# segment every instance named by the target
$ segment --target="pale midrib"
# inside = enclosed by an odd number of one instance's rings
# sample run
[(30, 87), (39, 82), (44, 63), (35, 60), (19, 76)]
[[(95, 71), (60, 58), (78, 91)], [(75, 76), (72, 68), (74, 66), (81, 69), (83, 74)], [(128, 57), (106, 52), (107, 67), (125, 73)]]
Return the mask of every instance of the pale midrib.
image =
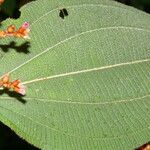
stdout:
[[(62, 41), (61, 41), (54, 45), (46, 49), (40, 53), (36, 55), (32, 58), (23, 63), (12, 70), (8, 72), (7, 73), (9, 74), (15, 71), (25, 65), (37, 58), (43, 54), (44, 54), (50, 50), (70, 40), (85, 34), (94, 32), (104, 30), (109, 30), (114, 29), (118, 30), (121, 29), (132, 30), (141, 31), (150, 32), (149, 30), (145, 30), (141, 28), (129, 27), (123, 26), (120, 26), (116, 27), (109, 27), (101, 28), (90, 30), (77, 34), (66, 39)], [(2, 75), (1, 78), (3, 77)]]
[(28, 81), (23, 82), (22, 84), (25, 84), (23, 85), (33, 83), (45, 80), (53, 79), (63, 77), (78, 75), (80, 74), (93, 72), (103, 70), (114, 68), (123, 66), (137, 64), (141, 63), (148, 62), (150, 61), (150, 59), (146, 59), (142, 60), (139, 60), (128, 62), (117, 64), (106, 66), (94, 68), (82, 70), (73, 72), (64, 73), (56, 75), (54, 75), (46, 77), (36, 79)]

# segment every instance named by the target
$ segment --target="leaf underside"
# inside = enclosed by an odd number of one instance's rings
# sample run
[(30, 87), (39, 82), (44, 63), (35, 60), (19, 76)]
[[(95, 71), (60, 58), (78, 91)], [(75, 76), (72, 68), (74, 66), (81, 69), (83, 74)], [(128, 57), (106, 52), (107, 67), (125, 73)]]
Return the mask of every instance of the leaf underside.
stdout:
[[(22, 14), (20, 19), (14, 20), (9, 19), (4, 22), (2, 28), (6, 27), (10, 24), (14, 24), (18, 27), (25, 21), (29, 21), (31, 25), (30, 41), (28, 41), (29, 47), (25, 46), (28, 42), (21, 39), (10, 38), (0, 39), (0, 59), (1, 77), (6, 73), (10, 73), (12, 80), (19, 78), (26, 87), (26, 96), (22, 98), (27, 102), (23, 104), (14, 97), (4, 94), (0, 95), (0, 120), (29, 142), (44, 150), (77, 150), (108, 150), (112, 149), (117, 150), (123, 149), (126, 150), (133, 149), (150, 140), (150, 57), (150, 16), (147, 14), (132, 8), (113, 2), (105, 0), (75, 0), (67, 1), (69, 0), (60, 1), (38, 0), (24, 6), (21, 10)], [(68, 12), (68, 16), (63, 19), (59, 16), (59, 9), (66, 8)], [(4, 52), (4, 47), (9, 47), (8, 52)], [(15, 46), (10, 45), (15, 42)], [(27, 54), (23, 53), (28, 50)], [(19, 52), (16, 50), (20, 48)]]

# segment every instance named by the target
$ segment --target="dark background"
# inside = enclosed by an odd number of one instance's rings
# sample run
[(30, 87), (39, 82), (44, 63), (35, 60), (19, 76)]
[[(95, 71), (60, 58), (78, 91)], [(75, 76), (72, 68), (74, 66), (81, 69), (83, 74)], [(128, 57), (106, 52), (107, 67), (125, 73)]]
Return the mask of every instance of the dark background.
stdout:
[[(31, 145), (24, 140), (22, 139), (18, 136), (10, 129), (6, 126), (4, 124), (0, 123), (0, 150), (11, 150), (9, 149), (16, 150), (39, 150), (39, 149)], [(3, 20), (7, 18), (7, 17), (16, 18), (20, 17), (21, 13), (20, 14), (19, 8), (24, 5), (28, 2), (32, 1), (34, 0), (16, 0), (16, 2), (12, 9), (8, 9), (10, 10), (7, 14), (7, 10), (5, 8), (4, 10), (0, 12), (0, 20)], [(150, 13), (150, 0), (115, 0), (117, 1), (125, 4), (128, 5), (135, 7), (144, 11), (148, 13)], [(6, 0), (9, 2), (7, 3), (14, 1), (12, 0)]]
[(129, 5), (142, 10), (148, 13), (150, 13), (150, 0), (114, 0), (122, 3), (123, 3), (127, 5)]

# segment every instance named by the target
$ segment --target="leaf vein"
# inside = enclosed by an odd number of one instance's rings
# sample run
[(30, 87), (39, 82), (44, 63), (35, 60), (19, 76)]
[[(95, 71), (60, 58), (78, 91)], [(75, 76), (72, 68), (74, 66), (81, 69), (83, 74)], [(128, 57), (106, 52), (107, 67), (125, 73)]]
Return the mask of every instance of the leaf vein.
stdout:
[[(66, 8), (75, 8), (90, 7), (102, 7), (106, 8), (107, 7), (116, 9), (120, 9), (133, 12), (133, 11), (127, 9), (122, 7), (115, 6), (102, 4), (83, 4), (81, 5), (74, 5), (66, 6)], [(47, 12), (41, 16), (32, 23), (31, 22), (31, 26), (32, 26), (38, 22), (43, 18), (51, 13), (55, 11), (58, 11), (58, 8), (54, 8), (56, 9), (53, 9)]]
[(72, 36), (66, 39), (59, 42), (52, 46), (45, 49), (45, 50), (38, 54), (33, 57), (25, 62), (21, 64), (12, 70), (8, 72), (7, 73), (9, 74), (15, 71), (25, 65), (37, 58), (43, 54), (47, 53), (48, 51), (66, 42), (70, 40), (78, 37), (85, 34), (94, 32), (104, 30), (108, 30), (117, 29), (115, 30), (124, 29), (141, 31), (150, 32), (149, 30), (145, 30), (141, 28), (129, 27), (123, 26), (119, 26), (117, 27), (107, 27), (94, 29), (83, 32)]
[(56, 75), (54, 75), (46, 77), (36, 79), (28, 81), (23, 82), (22, 84), (25, 84), (23, 85), (33, 83), (45, 80), (54, 79), (54, 78), (67, 77), (73, 75), (71, 76), (76, 75), (86, 73), (98, 71), (103, 70), (114, 68), (123, 66), (137, 64), (141, 63), (148, 62), (150, 61), (150, 59), (146, 59), (142, 60), (138, 60), (129, 62), (119, 63), (121, 64), (115, 64), (107, 66), (105, 66), (94, 68), (82, 70), (73, 72), (69, 72)]

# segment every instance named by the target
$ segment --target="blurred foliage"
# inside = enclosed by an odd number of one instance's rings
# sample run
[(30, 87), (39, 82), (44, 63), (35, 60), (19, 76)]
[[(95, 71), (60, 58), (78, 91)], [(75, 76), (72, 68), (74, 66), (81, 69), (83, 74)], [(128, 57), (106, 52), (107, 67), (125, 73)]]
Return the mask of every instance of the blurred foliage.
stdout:
[(4, 2), (0, 7), (0, 21), (1, 21), (9, 17), (12, 18), (16, 19), (20, 17), (21, 13), (19, 10), (21, 6), (22, 6), (29, 2), (33, 1), (35, 0), (5, 0)]
[[(1, 8), (2, 8), (2, 10), (8, 14), (10, 16), (11, 16), (15, 13), (14, 12), (17, 8), (17, 4), (16, 0), (15, 2), (12, 0), (5, 0)], [(10, 6), (11, 6), (11, 7), (10, 8)]]
[(19, 7), (19, 1), (17, 0), (5, 0), (3, 4), (1, 6), (0, 14), (0, 18), (2, 18), (2, 19), (7, 17), (11, 17), (18, 18), (20, 16)]

